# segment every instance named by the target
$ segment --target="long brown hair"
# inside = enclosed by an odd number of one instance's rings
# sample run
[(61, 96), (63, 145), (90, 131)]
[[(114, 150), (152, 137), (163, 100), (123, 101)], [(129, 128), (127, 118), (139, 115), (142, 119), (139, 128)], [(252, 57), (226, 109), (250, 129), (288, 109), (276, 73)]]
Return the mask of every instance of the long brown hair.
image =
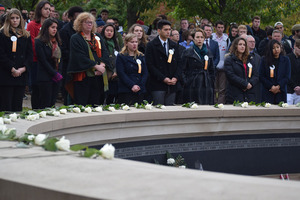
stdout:
[(147, 40), (147, 36), (145, 32), (143, 27), (139, 24), (134, 24), (129, 28), (128, 33), (133, 33), (134, 35), (134, 30), (136, 26), (137, 28), (137, 26), (142, 28), (143, 34), (143, 35), (140, 41), (143, 45), (144, 43), (144, 46), (146, 46), (148, 41)]
[[(235, 39), (232, 44), (230, 48), (230, 53), (234, 55), (238, 58), (242, 60), (241, 61), (245, 64), (247, 61), (249, 54), (248, 48), (247, 45), (247, 41), (243, 38), (239, 37)], [(244, 53), (240, 56), (240, 52), (239, 54), (238, 49), (237, 47), (240, 40), (243, 40), (245, 43), (245, 49)]]
[[(49, 18), (45, 20), (37, 37), (36, 38), (41, 40), (41, 41), (45, 43), (49, 43), (51, 40), (49, 33), (49, 27), (54, 23), (56, 23), (58, 26), (58, 21), (56, 19), (52, 18)], [(55, 37), (58, 44), (61, 44), (61, 40), (59, 36), (59, 32), (57, 31), (54, 37)]]
[(10, 31), (13, 31), (13, 28), (11, 26), (11, 21), (10, 23), (11, 17), (11, 15), (14, 14), (18, 15), (20, 18), (20, 23), (18, 27), (17, 26), (19, 36), (24, 37), (28, 37), (31, 35), (25, 29), (25, 23), (20, 11), (17, 9), (13, 8), (6, 14), (6, 18), (3, 27), (0, 29), (3, 30), (3, 34), (8, 37), (11, 37)]

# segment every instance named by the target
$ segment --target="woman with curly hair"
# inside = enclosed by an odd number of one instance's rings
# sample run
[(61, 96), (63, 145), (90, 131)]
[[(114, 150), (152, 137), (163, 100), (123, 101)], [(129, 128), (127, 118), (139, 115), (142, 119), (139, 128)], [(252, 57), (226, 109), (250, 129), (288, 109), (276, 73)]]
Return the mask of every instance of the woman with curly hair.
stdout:
[(94, 16), (88, 12), (80, 13), (74, 22), (74, 30), (77, 32), (71, 37), (70, 44), (70, 59), (67, 72), (71, 76), (71, 80), (67, 84), (67, 89), (73, 99), (75, 104), (84, 105), (98, 105), (103, 103), (104, 99), (104, 91), (108, 91), (108, 81), (106, 69), (109, 67), (109, 55), (104, 40), (100, 35), (96, 34), (96, 24)]

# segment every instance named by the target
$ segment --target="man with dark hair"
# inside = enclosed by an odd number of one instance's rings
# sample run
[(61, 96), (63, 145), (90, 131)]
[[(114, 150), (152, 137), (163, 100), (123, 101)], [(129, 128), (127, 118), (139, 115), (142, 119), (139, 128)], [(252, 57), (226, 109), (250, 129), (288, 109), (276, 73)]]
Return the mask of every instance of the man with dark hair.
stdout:
[(216, 31), (217, 32), (212, 34), (212, 39), (217, 42), (219, 46), (220, 60), (218, 64), (217, 65), (216, 69), (215, 90), (215, 103), (223, 103), (224, 105), (226, 98), (226, 84), (227, 80), (226, 75), (224, 68), (224, 65), (225, 55), (228, 51), (230, 46), (230, 41), (227, 34), (223, 33), (225, 28), (225, 26), (224, 22), (220, 20), (221, 21), (217, 21), (215, 27)]
[(261, 20), (259, 16), (254, 16), (252, 19), (252, 25), (251, 30), (252, 28), (253, 35), (256, 40), (256, 48), (258, 48), (260, 42), (267, 36), (265, 31), (261, 29), (260, 28), (260, 20)]
[(267, 33), (267, 37), (261, 41), (257, 50), (258, 50), (258, 54), (261, 56), (265, 56), (265, 50), (267, 47), (268, 43), (272, 38), (272, 34), (274, 29), (273, 28), (269, 28), (266, 32)]
[(180, 25), (181, 27), (179, 31), (180, 36), (179, 43), (184, 41), (182, 37), (183, 32), (187, 31), (188, 29), (189, 23), (187, 19), (181, 19)]
[(293, 52), (287, 55), (289, 58), (291, 62), (291, 77), (288, 83), (287, 94), (287, 103), (291, 105), (295, 104), (300, 103), (300, 39), (296, 39), (295, 41), (294, 48)]
[(206, 35), (205, 36), (205, 42), (204, 42), (208, 50), (208, 56), (212, 58), (213, 60), (214, 67), (216, 68), (219, 62), (220, 58), (219, 47), (217, 42), (211, 39), (213, 31), (213, 27), (209, 25), (204, 25), (204, 27), (203, 28)]
[(147, 46), (145, 54), (146, 62), (149, 72), (149, 77), (150, 89), (153, 99), (155, 105), (159, 104), (166, 105), (173, 105), (175, 102), (177, 86), (177, 81), (179, 77), (179, 70), (178, 63), (180, 58), (177, 44), (169, 39), (171, 28), (171, 23), (166, 20), (160, 20), (157, 25), (158, 36), (147, 44)]
[(109, 11), (107, 9), (103, 9), (100, 14), (101, 17), (104, 22), (106, 22), (107, 18), (108, 20), (109, 15)]
[(61, 73), (63, 77), (62, 86), (62, 94), (64, 98), (64, 105), (68, 105), (72, 102), (70, 102), (71, 98), (67, 99), (67, 94), (64, 88), (65, 82), (66, 82), (67, 72), (67, 68), (69, 61), (70, 43), (70, 39), (72, 35), (76, 33), (76, 32), (73, 28), (73, 24), (78, 15), (83, 12), (83, 9), (81, 7), (75, 6), (73, 7), (71, 7), (68, 11), (68, 16), (70, 20), (70, 22), (66, 24), (65, 25), (59, 32), (61, 38), (62, 44), (61, 48), (62, 56), (62, 71)]
[(91, 8), (89, 12), (95, 17), (96, 20), (97, 16), (97, 9), (96, 8), (92, 8), (92, 10)]

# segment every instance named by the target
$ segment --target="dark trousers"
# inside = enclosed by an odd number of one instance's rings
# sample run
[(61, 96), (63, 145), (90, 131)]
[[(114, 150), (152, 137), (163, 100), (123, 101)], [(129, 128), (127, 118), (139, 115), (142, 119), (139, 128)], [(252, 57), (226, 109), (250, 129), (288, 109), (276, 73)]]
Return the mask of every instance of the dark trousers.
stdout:
[(176, 93), (175, 92), (171, 93), (167, 93), (166, 91), (152, 91), (152, 93), (153, 101), (154, 105), (160, 104), (165, 105), (174, 105), (176, 96)]
[(47, 107), (51, 107), (55, 105), (56, 100), (59, 88), (59, 84), (52, 81), (48, 81), (46, 82), (40, 82), (38, 83), (39, 95), (39, 108), (42, 109)]
[(226, 100), (226, 81), (227, 83), (226, 72), (223, 70), (218, 70), (217, 73), (215, 81), (215, 93), (214, 97), (215, 97), (214, 103), (218, 103), (218, 104), (222, 103), (225, 104)]
[(25, 91), (25, 86), (0, 86), (0, 111), (14, 111), (12, 112), (22, 111), (22, 107), (24, 91)]
[(31, 97), (31, 101), (32, 109), (38, 109), (40, 108), (39, 97), (39, 89), (37, 81), (37, 62), (33, 62), (31, 66), (30, 65), (29, 76), (29, 82), (31, 85), (31, 92), (32, 90)]
[(74, 103), (80, 105), (86, 106), (87, 105), (100, 105), (100, 99), (102, 99), (100, 94), (102, 94), (103, 97), (103, 86), (101, 89), (101, 80), (99, 80), (99, 77), (87, 77), (82, 80), (83, 81), (78, 81), (74, 82)]
[(136, 103), (141, 104), (143, 102), (144, 98), (144, 94), (140, 94), (131, 92), (132, 93), (122, 93), (118, 94), (118, 103), (121, 104), (123, 103), (127, 105), (134, 105)]

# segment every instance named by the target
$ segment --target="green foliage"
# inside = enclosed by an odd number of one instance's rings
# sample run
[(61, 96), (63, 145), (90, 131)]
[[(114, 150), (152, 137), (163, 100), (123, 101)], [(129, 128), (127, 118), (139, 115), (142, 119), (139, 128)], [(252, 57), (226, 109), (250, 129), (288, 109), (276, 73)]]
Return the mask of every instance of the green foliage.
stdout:
[(70, 150), (74, 151), (78, 151), (87, 149), (88, 147), (84, 145), (78, 144), (76, 145), (74, 145), (70, 147)]
[(57, 141), (60, 141), (56, 138), (47, 138), (45, 141), (45, 145), (44, 143), (43, 148), (47, 151), (56, 151), (58, 150), (55, 144)]
[(0, 140), (14, 140), (14, 139), (16, 136), (16, 129), (14, 128), (10, 128), (6, 130), (5, 133), (2, 133), (2, 131), (0, 131)]
[(199, 15), (200, 18), (206, 18), (213, 22), (222, 19), (227, 25), (231, 22), (242, 23), (250, 23), (253, 16), (257, 15), (261, 16), (263, 23), (269, 23), (278, 21), (284, 16), (288, 16), (294, 13), (299, 12), (300, 8), (300, 1), (282, 0), (250, 0), (246, 1), (232, 0), (221, 0), (217, 1), (205, 0), (190, 0), (187, 4), (187, 1), (183, 0), (169, 0), (169, 5), (174, 7), (174, 12), (171, 14), (178, 19), (191, 17)]

